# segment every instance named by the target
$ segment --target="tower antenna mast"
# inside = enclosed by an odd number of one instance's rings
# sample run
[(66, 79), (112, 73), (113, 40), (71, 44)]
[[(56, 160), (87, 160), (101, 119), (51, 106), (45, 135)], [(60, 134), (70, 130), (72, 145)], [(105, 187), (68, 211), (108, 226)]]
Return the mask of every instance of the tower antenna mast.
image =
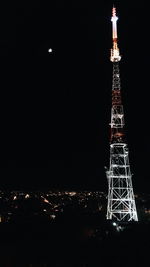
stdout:
[(118, 46), (117, 27), (117, 22), (118, 18), (116, 15), (116, 9), (114, 6), (112, 9), (112, 15), (111, 19), (112, 23), (112, 38), (113, 46), (111, 52), (110, 60), (113, 64), (112, 94), (111, 122), (110, 125), (111, 129), (110, 146), (110, 161), (109, 168), (106, 172), (108, 183), (108, 194), (107, 215), (107, 219), (111, 220), (122, 221), (138, 221), (132, 183), (132, 177), (130, 169), (129, 156), (129, 152), (124, 132), (124, 114), (122, 102), (121, 97), (121, 90), (119, 68), (119, 63), (121, 58)]

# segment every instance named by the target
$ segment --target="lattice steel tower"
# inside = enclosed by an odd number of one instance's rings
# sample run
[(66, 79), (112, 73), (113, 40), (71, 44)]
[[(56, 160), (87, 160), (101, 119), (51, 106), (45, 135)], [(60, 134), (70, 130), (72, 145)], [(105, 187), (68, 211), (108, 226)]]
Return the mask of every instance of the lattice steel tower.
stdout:
[(119, 62), (121, 59), (117, 42), (117, 22), (118, 18), (116, 15), (116, 10), (113, 6), (112, 12), (112, 16), (111, 20), (112, 22), (112, 31), (113, 47), (111, 50), (111, 54), (110, 59), (113, 64), (113, 70), (112, 93), (112, 98), (111, 121), (110, 125), (111, 127), (110, 152), (110, 163), (109, 170), (106, 171), (108, 182), (108, 198), (107, 215), (107, 219), (119, 221), (138, 221), (137, 213), (136, 208), (133, 190), (132, 183), (132, 177), (130, 169), (129, 158), (129, 153), (127, 144), (125, 140), (124, 129), (124, 114), (122, 102), (121, 97), (120, 76), (119, 71)]

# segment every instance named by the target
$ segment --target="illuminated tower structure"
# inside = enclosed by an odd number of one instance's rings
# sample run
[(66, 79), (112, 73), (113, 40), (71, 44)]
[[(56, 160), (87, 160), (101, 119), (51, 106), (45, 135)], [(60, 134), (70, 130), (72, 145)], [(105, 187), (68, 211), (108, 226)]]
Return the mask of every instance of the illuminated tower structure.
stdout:
[(118, 18), (116, 15), (116, 10), (113, 6), (112, 12), (112, 16), (111, 20), (112, 22), (112, 28), (113, 48), (111, 49), (111, 53), (110, 60), (113, 64), (113, 70), (112, 93), (111, 123), (110, 124), (111, 128), (110, 149), (110, 163), (109, 170), (106, 171), (108, 182), (108, 196), (107, 215), (107, 219), (111, 220), (122, 221), (138, 221), (132, 183), (132, 177), (130, 169), (129, 157), (129, 153), (127, 144), (125, 139), (124, 130), (124, 114), (121, 96), (120, 76), (119, 71), (119, 62), (121, 59), (117, 41), (117, 22)]

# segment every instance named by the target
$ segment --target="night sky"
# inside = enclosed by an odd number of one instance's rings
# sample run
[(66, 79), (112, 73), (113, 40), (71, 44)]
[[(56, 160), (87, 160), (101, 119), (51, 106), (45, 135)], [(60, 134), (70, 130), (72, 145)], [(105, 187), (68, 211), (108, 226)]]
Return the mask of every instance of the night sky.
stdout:
[[(150, 28), (148, 2), (141, 1), (140, 5), (133, 1), (73, 1), (58, 0), (53, 2), (49, 1), (25, 1), (21, 0), (16, 6), (5, 4), (0, 8), (0, 130), (1, 134), (0, 143), (1, 162), (0, 175), (0, 188), (11, 189), (38, 189), (42, 188), (49, 189), (53, 188), (60, 189), (78, 189), (107, 190), (107, 180), (105, 174), (104, 166), (109, 164), (109, 129), (111, 101), (112, 65), (109, 60), (111, 45), (111, 10), (114, 2), (117, 8), (118, 22), (119, 47), (122, 58), (120, 65), (122, 95), (125, 114), (126, 134), (130, 151), (130, 162), (133, 175), (134, 192), (150, 192), (149, 157), (150, 146), (149, 133), (149, 88), (150, 74), (149, 70), (150, 54), (150, 43), (149, 38)], [(49, 48), (53, 49), (52, 54), (48, 53)]]

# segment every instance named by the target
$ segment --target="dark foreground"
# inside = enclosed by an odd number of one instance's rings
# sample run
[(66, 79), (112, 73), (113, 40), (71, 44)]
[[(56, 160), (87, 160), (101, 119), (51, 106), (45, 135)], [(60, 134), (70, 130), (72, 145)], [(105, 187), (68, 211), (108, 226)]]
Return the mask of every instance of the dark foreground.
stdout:
[(39, 216), (35, 216), (31, 218), (27, 218), (22, 221), (16, 221), (0, 224), (0, 267), (32, 267), (37, 266), (46, 267), (50, 266), (59, 267), (63, 266), (74, 267), (79, 266), (83, 267), (118, 266), (126, 267), (127, 266), (147, 266), (149, 261), (149, 251), (150, 229), (149, 224), (141, 223), (131, 223), (124, 226), (124, 228), (120, 229), (108, 222), (104, 221), (102, 216), (98, 215), (92, 215), (76, 213), (71, 212), (60, 216), (52, 222)]

